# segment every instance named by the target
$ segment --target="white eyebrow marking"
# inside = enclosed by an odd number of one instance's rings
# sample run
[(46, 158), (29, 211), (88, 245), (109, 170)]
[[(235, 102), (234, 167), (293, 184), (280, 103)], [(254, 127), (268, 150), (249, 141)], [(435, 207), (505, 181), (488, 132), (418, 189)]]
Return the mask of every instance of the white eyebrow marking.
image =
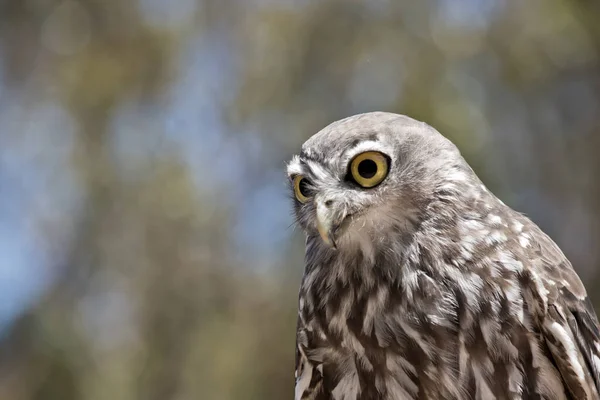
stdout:
[(327, 179), (329, 175), (326, 169), (319, 163), (315, 161), (309, 159), (302, 162), (298, 155), (294, 155), (292, 159), (287, 166), (287, 173), (290, 178), (296, 175), (307, 175), (309, 172), (314, 175), (316, 179), (321, 180)]
[(287, 167), (287, 171), (288, 177), (294, 176), (295, 175), (299, 175), (303, 174), (303, 169), (298, 155), (294, 155), (290, 162), (288, 163)]
[[(310, 173), (314, 174), (316, 178), (320, 180), (327, 179), (330, 175), (325, 167), (321, 163), (308, 159), (303, 159), (298, 155), (294, 155), (291, 160), (287, 165), (287, 174), (289, 178), (295, 175), (304, 175)], [(385, 147), (381, 142), (370, 140), (365, 140), (345, 152), (342, 158), (342, 166), (346, 165), (357, 155), (369, 151), (378, 151), (386, 154)], [(308, 154), (309, 150), (307, 149), (303, 149), (304, 154)], [(311, 170), (309, 171), (305, 170), (307, 166)]]
[(317, 179), (322, 180), (327, 179), (328, 175), (327, 171), (324, 169), (322, 165), (318, 163), (311, 160), (306, 160), (306, 163), (309, 167), (312, 173), (314, 174)]
[(345, 165), (353, 158), (357, 155), (369, 151), (377, 151), (385, 153), (384, 148), (381, 142), (371, 140), (367, 140), (360, 143), (354, 147), (345, 152), (343, 160)]

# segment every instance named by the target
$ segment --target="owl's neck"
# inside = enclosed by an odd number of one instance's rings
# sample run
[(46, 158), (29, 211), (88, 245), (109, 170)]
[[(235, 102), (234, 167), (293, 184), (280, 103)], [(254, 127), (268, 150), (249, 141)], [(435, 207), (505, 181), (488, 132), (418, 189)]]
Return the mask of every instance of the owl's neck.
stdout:
[[(489, 241), (473, 243), (471, 238), (486, 237), (481, 233), (492, 233), (496, 231), (494, 219), (510, 210), (481, 185), (466, 196), (464, 192), (454, 199), (436, 198), (429, 204), (426, 213), (408, 229), (391, 231), (388, 236), (376, 238), (366, 245), (358, 245), (351, 249), (334, 250), (328, 247), (316, 236), (307, 238), (306, 268), (300, 294), (311, 298), (316, 308), (338, 303), (338, 298), (350, 293), (356, 301), (373, 294), (374, 290), (387, 290), (412, 298), (412, 292), (420, 279), (444, 281), (450, 276), (458, 276), (468, 261), (469, 253), (484, 253), (489, 246)], [(452, 207), (448, 207), (448, 201), (452, 201)]]

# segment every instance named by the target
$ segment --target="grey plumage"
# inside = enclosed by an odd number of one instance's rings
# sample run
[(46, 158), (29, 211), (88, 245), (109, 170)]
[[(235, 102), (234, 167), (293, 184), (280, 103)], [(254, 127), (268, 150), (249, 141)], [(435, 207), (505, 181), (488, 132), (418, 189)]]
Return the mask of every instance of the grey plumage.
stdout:
[[(293, 202), (298, 223), (306, 233), (306, 266), (299, 297), (296, 366), (296, 399), (332, 400), (409, 399), (598, 399), (600, 380), (600, 336), (598, 322), (580, 280), (558, 246), (529, 219), (509, 208), (487, 190), (459, 153), (457, 148), (430, 126), (399, 114), (367, 113), (335, 122), (310, 138), (288, 165), (288, 175), (297, 199)], [(381, 182), (367, 188), (357, 183), (350, 166), (359, 154), (373, 151), (386, 157), (374, 160), (389, 170)], [(373, 171), (363, 172), (370, 180)]]

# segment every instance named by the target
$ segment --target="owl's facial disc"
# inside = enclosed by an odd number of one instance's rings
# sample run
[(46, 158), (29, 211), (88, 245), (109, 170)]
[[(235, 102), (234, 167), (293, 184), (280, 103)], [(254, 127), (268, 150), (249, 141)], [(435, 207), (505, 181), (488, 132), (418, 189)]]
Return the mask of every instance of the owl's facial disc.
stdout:
[(360, 218), (367, 218), (368, 210), (379, 201), (381, 192), (379, 187), (387, 177), (390, 169), (391, 159), (387, 154), (377, 150), (365, 149), (361, 151), (351, 152), (338, 168), (334, 168), (326, 164), (308, 159), (289, 167), (293, 172), (290, 177), (297, 206), (297, 212), (302, 226), (309, 231), (313, 229), (327, 246), (337, 249), (339, 241), (353, 222), (362, 222), (358, 234), (363, 234), (367, 232), (369, 223)]
[(455, 186), (455, 181), (468, 179), (470, 170), (453, 144), (428, 125), (401, 115), (385, 113), (369, 113), (351, 117), (335, 122), (324, 128), (305, 142), (299, 155), (294, 156), (288, 165), (287, 172), (293, 191), (295, 217), (298, 224), (311, 240), (311, 244), (336, 248), (339, 254), (350, 256), (358, 251), (369, 258), (382, 243), (393, 243), (397, 239), (407, 240), (420, 221), (427, 217), (428, 205), (442, 189)]
[[(336, 249), (337, 247), (336, 240), (343, 232), (348, 225), (353, 214), (349, 210), (353, 208), (348, 204), (348, 196), (343, 196), (332, 194), (325, 191), (316, 195), (314, 200), (316, 209), (317, 229), (324, 243)], [(349, 163), (346, 181), (353, 184), (363, 190), (367, 191), (371, 190), (383, 182), (389, 171), (389, 157), (381, 152), (375, 151), (367, 151), (358, 154), (353, 157)]]

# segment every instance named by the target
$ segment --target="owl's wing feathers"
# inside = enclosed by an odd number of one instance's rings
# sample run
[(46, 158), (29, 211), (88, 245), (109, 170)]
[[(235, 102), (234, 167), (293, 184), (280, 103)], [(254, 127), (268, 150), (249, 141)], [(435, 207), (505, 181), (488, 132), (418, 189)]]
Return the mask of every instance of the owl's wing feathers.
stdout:
[(564, 384), (575, 399), (598, 399), (600, 390), (600, 331), (597, 317), (583, 285), (570, 263), (552, 240), (540, 231), (539, 239), (536, 248), (542, 262), (534, 273), (539, 274), (538, 287), (541, 291), (538, 298), (543, 302), (542, 309), (546, 312), (540, 320), (541, 330), (556, 367), (561, 374)]
[[(322, 364), (316, 363), (308, 358), (305, 351), (308, 343), (307, 332), (303, 329), (299, 329), (297, 335), (295, 361), (295, 400), (318, 400), (323, 398), (323, 385)], [(298, 323), (302, 322), (299, 317)]]

